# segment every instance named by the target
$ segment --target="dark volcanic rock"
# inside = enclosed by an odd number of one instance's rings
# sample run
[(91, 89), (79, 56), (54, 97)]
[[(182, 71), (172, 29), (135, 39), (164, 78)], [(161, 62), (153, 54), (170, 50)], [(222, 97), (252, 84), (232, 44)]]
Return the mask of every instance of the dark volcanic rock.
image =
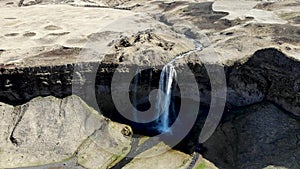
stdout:
[(277, 107), (270, 103), (265, 102), (237, 110), (231, 113), (238, 115), (234, 118), (230, 118), (230, 120), (221, 125), (214, 134), (204, 145), (208, 150), (203, 156), (214, 162), (218, 167), (226, 169), (236, 168), (249, 169), (263, 168), (271, 165), (279, 167), (283, 167), (291, 169), (298, 169), (300, 166), (299, 160), (300, 150), (299, 142), (300, 124), (298, 120), (294, 119)]
[(300, 81), (300, 62), (294, 59), (290, 58), (286, 56), (281, 52), (275, 49), (265, 49), (256, 52), (248, 61), (243, 64), (239, 64), (233, 68), (229, 75), (228, 86), (229, 84), (229, 94), (228, 102), (236, 106), (243, 106), (267, 100), (271, 101), (282, 107), (286, 110), (292, 113), (297, 116), (300, 116), (300, 99), (299, 93), (300, 89), (299, 85)]

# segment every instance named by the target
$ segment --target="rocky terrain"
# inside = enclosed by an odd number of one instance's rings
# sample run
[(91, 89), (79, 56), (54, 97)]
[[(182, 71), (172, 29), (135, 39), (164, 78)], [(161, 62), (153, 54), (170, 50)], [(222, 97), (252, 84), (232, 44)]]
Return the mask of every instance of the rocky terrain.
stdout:
[[(300, 168), (300, 25), (300, 2), (295, 0), (277, 1), (227, 0), (209, 1), (203, 0), (181, 1), (107, 0), (78, 0), (74, 1), (46, 0), (0, 0), (0, 115), (2, 120), (0, 138), (0, 168), (127, 168), (213, 168), (238, 169), (277, 168), (296, 169)], [(150, 91), (158, 88), (162, 67), (179, 55), (195, 50), (197, 43), (201, 43), (201, 49), (191, 53), (173, 62), (179, 72), (184, 71), (187, 64), (196, 79), (197, 85), (186, 83), (175, 95), (191, 102), (197, 100), (199, 95), (192, 91), (199, 90), (201, 104), (200, 111), (206, 114), (212, 102), (226, 102), (223, 116), (220, 123), (212, 136), (198, 147), (198, 139), (206, 117), (199, 115), (193, 128), (184, 140), (173, 149), (160, 140), (152, 140), (146, 128), (139, 130), (120, 114), (114, 104), (112, 93), (122, 94), (128, 91), (126, 78), (136, 71), (137, 66), (143, 70), (141, 74), (142, 80), (138, 89), (139, 105), (148, 105)], [(111, 85), (114, 74), (119, 74), (118, 85)]]
[[(130, 127), (112, 122), (100, 115), (94, 110), (89, 107), (79, 97), (71, 96), (61, 99), (50, 96), (45, 98), (38, 97), (25, 104), (15, 107), (5, 104), (1, 104), (1, 117), (2, 121), (1, 130), (1, 160), (0, 164), (1, 168), (10, 168), (32, 166), (63, 161), (73, 158), (78, 158), (78, 164), (88, 167), (107, 166), (112, 165), (120, 160), (120, 157), (128, 153), (130, 149), (130, 138), (132, 134)], [(94, 148), (98, 151), (93, 152)], [(96, 155), (97, 159), (93, 159)]]

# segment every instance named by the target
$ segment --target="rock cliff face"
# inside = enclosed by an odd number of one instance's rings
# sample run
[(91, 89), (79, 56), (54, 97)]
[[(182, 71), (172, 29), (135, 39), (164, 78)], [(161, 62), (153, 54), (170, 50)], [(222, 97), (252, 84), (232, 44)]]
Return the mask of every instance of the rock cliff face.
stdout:
[(297, 133), (299, 133), (299, 120), (294, 119), (288, 114), (271, 103), (267, 102), (264, 102), (234, 111), (235, 117), (221, 124), (213, 136), (204, 144), (209, 150), (203, 155), (221, 168), (259, 168), (272, 167), (269, 165), (291, 169), (295, 169), (299, 167), (299, 137)]
[[(233, 65), (229, 66), (225, 66), (225, 73), (227, 78), (228, 90), (227, 102), (232, 106), (239, 107), (261, 102), (265, 100), (271, 101), (298, 117), (299, 115), (299, 77), (300, 72), (299, 68), (300, 62), (287, 56), (279, 50), (272, 48), (257, 51), (245, 61), (237, 62)], [(127, 72), (133, 71), (136, 66), (124, 66), (118, 67), (118, 64), (110, 64), (91, 62), (93, 63), (81, 63), (76, 65), (82, 67), (81, 72), (74, 72), (74, 64), (70, 64), (58, 66), (47, 66), (23, 68), (9, 68), (3, 67), (0, 74), (1, 82), (1, 99), (12, 104), (19, 104), (27, 101), (37, 96), (42, 96), (53, 95), (59, 97), (64, 97), (72, 94), (72, 83), (84, 83), (87, 85), (94, 85), (101, 91), (99, 94), (105, 93), (110, 94), (110, 85), (112, 77), (115, 72), (122, 74), (126, 77)], [(203, 93), (203, 101), (209, 104), (210, 90), (209, 77), (203, 64), (191, 62), (189, 65), (199, 84), (199, 91)], [(146, 79), (143, 85), (153, 84), (152, 88), (157, 88), (160, 71), (155, 70), (156, 66), (143, 72), (143, 76), (148, 76), (152, 73), (152, 79)], [(88, 81), (84, 81), (95, 72), (89, 72), (89, 70), (97, 70), (96, 77), (96, 84), (92, 84)], [(72, 81), (74, 76), (80, 74), (83, 82), (77, 81)], [(193, 96), (185, 96), (189, 99), (193, 99)], [(119, 90), (127, 90), (120, 87)], [(214, 66), (220, 66), (215, 63)], [(86, 92), (86, 97), (89, 95)]]
[(258, 51), (250, 58), (243, 64), (238, 64), (231, 69), (228, 77), (229, 95), (228, 101), (233, 105), (238, 106), (248, 105), (260, 102), (264, 100), (270, 101), (280, 106), (289, 112), (295, 115), (295, 116), (299, 116), (300, 109), (299, 108), (299, 83), (300, 65), (298, 61), (285, 55), (281, 52), (275, 49), (264, 49)]
[[(201, 42), (202, 49), (177, 60), (174, 64), (179, 73), (188, 67), (197, 81), (197, 86), (186, 83), (184, 87), (174, 93), (174, 97), (185, 99), (191, 102), (199, 97), (193, 92), (182, 94), (186, 89), (199, 90), (203, 115), (199, 116), (194, 127), (186, 138), (176, 148), (190, 153), (194, 151), (203, 124), (206, 118), (205, 114), (211, 102), (212, 78), (208, 72), (207, 67), (223, 69), (227, 87), (226, 104), (222, 121), (216, 132), (203, 146), (202, 154), (220, 168), (259, 168), (280, 166), (293, 169), (300, 168), (299, 149), (300, 87), (300, 30), (299, 25), (300, 3), (294, 0), (269, 2), (249, 1), (223, 1), (209, 2), (200, 0), (167, 2), (157, 1), (124, 0), (118, 1), (109, 0), (101, 1), (5, 1), (0, 1), (0, 51), (0, 115), (3, 120), (1, 127), (0, 167), (19, 167), (50, 163), (60, 166), (66, 160), (75, 168), (77, 163), (86, 168), (121, 166), (125, 168), (141, 167), (146, 168), (150, 165), (139, 159), (126, 160), (119, 157), (135, 150), (132, 146), (135, 142), (126, 131), (131, 131), (128, 126), (108, 121), (85, 104), (81, 99), (101, 113), (114, 121), (130, 124), (116, 109), (111, 95), (113, 91), (117, 93), (127, 92), (132, 93), (132, 86), (128, 89), (122, 78), (126, 79), (139, 66), (142, 70), (138, 90), (138, 106), (149, 107), (149, 93), (158, 86), (162, 67), (176, 57), (196, 48), (195, 42)], [(193, 161), (191, 156), (174, 151), (170, 151), (149, 160), (167, 168), (204, 168), (210, 164), (203, 164), (200, 156), (197, 165), (190, 165)], [(112, 86), (112, 79), (115, 74), (120, 74), (118, 85)], [(161, 159), (175, 160), (170, 157), (181, 159), (172, 162), (172, 166), (165, 165)], [(95, 94), (97, 101), (95, 105), (91, 99)], [(162, 144), (150, 151), (167, 146)], [(136, 129), (133, 125), (133, 132), (142, 132)], [(35, 147), (31, 144), (37, 144), (42, 146)], [(71, 94), (80, 95), (80, 99)], [(117, 155), (110, 154), (113, 150)], [(222, 86), (215, 91), (222, 90)], [(103, 149), (110, 149), (105, 153)], [(51, 96), (45, 98), (38, 96)]]

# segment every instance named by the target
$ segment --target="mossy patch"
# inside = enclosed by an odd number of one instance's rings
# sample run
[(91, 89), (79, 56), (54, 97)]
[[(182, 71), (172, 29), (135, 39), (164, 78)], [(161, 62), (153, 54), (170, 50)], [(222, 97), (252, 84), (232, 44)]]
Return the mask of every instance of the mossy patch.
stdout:
[(199, 166), (198, 164), (195, 169), (205, 169), (206, 168), (206, 164), (202, 162), (201, 164), (200, 162)]

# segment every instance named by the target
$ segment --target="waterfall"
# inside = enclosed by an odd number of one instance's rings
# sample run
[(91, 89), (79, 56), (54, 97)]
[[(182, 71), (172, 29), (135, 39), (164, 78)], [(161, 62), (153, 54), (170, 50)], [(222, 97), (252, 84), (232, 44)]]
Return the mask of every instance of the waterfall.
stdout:
[[(171, 102), (172, 90), (172, 86), (174, 78), (176, 80), (177, 75), (174, 66), (171, 64), (166, 64), (168, 65), (164, 66), (160, 76), (159, 86), (159, 90), (161, 91), (157, 96), (156, 108), (158, 116), (157, 118), (158, 128), (157, 128), (160, 132), (164, 132), (169, 131), (169, 114), (170, 110), (169, 110)], [(161, 118), (160, 116), (161, 114)]]
[[(171, 133), (170, 126), (171, 124), (170, 113), (175, 113), (175, 105), (171, 103), (172, 99), (172, 93), (174, 93), (176, 89), (172, 87), (176, 87), (177, 75), (177, 73), (175, 69), (174, 62), (179, 59), (189, 55), (194, 52), (201, 50), (202, 50), (202, 47), (200, 43), (194, 40), (195, 45), (195, 49), (192, 50), (181, 54), (176, 57), (164, 66), (160, 75), (159, 84), (159, 91), (160, 91), (156, 98), (157, 101), (155, 107), (156, 112), (157, 116), (155, 121), (156, 125), (155, 129), (160, 132), (167, 132)], [(133, 84), (133, 107), (134, 105), (133, 116), (133, 117), (136, 123), (140, 120), (137, 108), (138, 103), (137, 98), (138, 100), (137, 92), (138, 94), (138, 88), (140, 77), (140, 71), (139, 67), (136, 71), (136, 72)], [(150, 70), (149, 79), (148, 90), (151, 90), (151, 88), (152, 70), (151, 72)]]
[[(196, 47), (195, 49), (179, 55), (172, 60), (166, 65), (163, 68), (160, 76), (159, 85), (159, 89), (160, 93), (157, 96), (156, 108), (157, 114), (157, 121), (156, 119), (157, 125), (157, 130), (161, 132), (172, 132), (170, 129), (170, 114), (170, 109), (172, 93), (172, 85), (174, 80), (175, 80), (174, 84), (175, 83), (177, 79), (177, 74), (173, 64), (175, 61), (179, 59), (189, 55), (194, 52), (196, 52), (202, 50), (202, 46), (199, 41), (193, 40)], [(175, 112), (175, 107), (173, 106), (171, 111)]]

